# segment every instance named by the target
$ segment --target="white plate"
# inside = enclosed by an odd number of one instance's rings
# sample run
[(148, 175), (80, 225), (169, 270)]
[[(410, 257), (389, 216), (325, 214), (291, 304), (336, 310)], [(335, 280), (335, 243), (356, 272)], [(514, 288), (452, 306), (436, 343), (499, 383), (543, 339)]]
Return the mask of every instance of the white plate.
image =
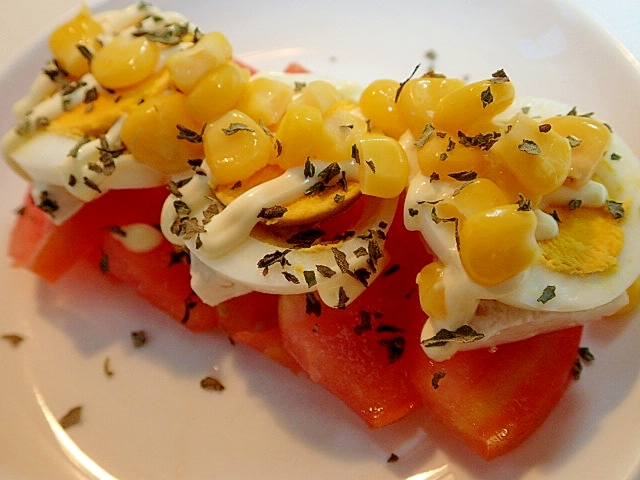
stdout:
[[(432, 429), (418, 429), (419, 414), (384, 430), (372, 431), (320, 387), (221, 337), (190, 334), (137, 299), (131, 291), (79, 272), (53, 286), (11, 267), (5, 255), (0, 261), (0, 334), (16, 332), (27, 338), (17, 349), (0, 341), (0, 479), (72, 478), (167, 479), (233, 478), (294, 479), (446, 479), (530, 478), (633, 479), (640, 473), (640, 322), (629, 319), (595, 324), (587, 330), (583, 343), (596, 354), (596, 361), (570, 389), (544, 426), (514, 453), (487, 463)], [(460, 2), (416, 1), (390, 4), (328, 0), (320, 3), (227, 1), (216, 6), (196, 0), (157, 1), (162, 8), (180, 10), (206, 30), (221, 30), (229, 37), (238, 56), (257, 67), (281, 69), (290, 60), (300, 61), (315, 71), (366, 82), (383, 76), (403, 80), (418, 62), (428, 66), (425, 51), (437, 52), (436, 68), (448, 75), (480, 79), (503, 67), (521, 94), (551, 97), (608, 120), (639, 152), (640, 76), (629, 56), (603, 30), (565, 3), (539, 0), (523, 2)], [(19, 97), (48, 56), (42, 40), (0, 77), (1, 107), (0, 130), (10, 129), (9, 105)], [(8, 231), (25, 186), (4, 164), (0, 168), (0, 250), (6, 251)], [(75, 405), (83, 405), (83, 423), (63, 433), (54, 421)], [(222, 394), (200, 390), (200, 379), (213, 373), (227, 386)], [(139, 328), (149, 331), (150, 341), (143, 349), (133, 349), (128, 335)], [(116, 375), (107, 379), (102, 370), (107, 356)], [(127, 5), (127, 0), (104, 1), (110, 9)], [(397, 463), (385, 462), (392, 451), (401, 457)]]

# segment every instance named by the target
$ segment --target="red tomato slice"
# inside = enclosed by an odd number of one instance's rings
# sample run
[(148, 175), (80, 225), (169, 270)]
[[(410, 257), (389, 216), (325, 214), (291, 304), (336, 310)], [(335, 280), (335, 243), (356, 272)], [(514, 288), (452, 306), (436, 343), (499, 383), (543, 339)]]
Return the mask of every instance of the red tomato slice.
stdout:
[(435, 363), (425, 355), (417, 342), (419, 329), (414, 329), (415, 337), (407, 352), (410, 378), (420, 393), (423, 404), (433, 419), (439, 422), (472, 449), (488, 460), (511, 451), (531, 435), (545, 420), (567, 389), (571, 377), (570, 373), (577, 356), (582, 330), (581, 326), (537, 336), (523, 341), (498, 346), (494, 351), (487, 349), (458, 352), (449, 360)]
[(300, 366), (284, 348), (278, 322), (278, 296), (254, 292), (231, 299), (223, 303), (216, 308), (218, 315), (220, 328), (228, 334), (233, 342), (245, 345), (265, 355), (296, 373), (300, 371)]
[(404, 230), (401, 217), (397, 217), (388, 234), (386, 246), (390, 259), (385, 273), (379, 277), (344, 311), (323, 306), (321, 316), (306, 313), (306, 295), (282, 296), (280, 306), (280, 324), (285, 347), (313, 380), (321, 384), (340, 398), (372, 427), (380, 427), (398, 420), (418, 406), (420, 401), (405, 372), (406, 360), (402, 353), (410, 318), (427, 319), (418, 304), (415, 276), (422, 266), (430, 260), (417, 233)]
[(166, 313), (192, 331), (209, 331), (217, 325), (218, 315), (216, 308), (204, 304), (191, 289), (189, 265), (183, 260), (176, 258), (176, 248), (165, 240), (157, 247), (149, 252), (139, 253), (130, 251), (118, 237), (116, 233), (104, 232), (102, 241), (103, 267), (108, 270), (108, 275), (118, 280), (134, 286), (138, 295)]
[(55, 282), (81, 258), (94, 254), (91, 250), (99, 246), (102, 233), (107, 226), (135, 223), (146, 223), (153, 224), (158, 222), (160, 209), (167, 195), (166, 186), (157, 188), (130, 190), (112, 190), (95, 200), (86, 204), (83, 208), (60, 226), (55, 226), (44, 212), (34, 205), (29, 196), (26, 197), (24, 211), (15, 224), (11, 236), (9, 252), (14, 261), (14, 265), (28, 269), (50, 282)]

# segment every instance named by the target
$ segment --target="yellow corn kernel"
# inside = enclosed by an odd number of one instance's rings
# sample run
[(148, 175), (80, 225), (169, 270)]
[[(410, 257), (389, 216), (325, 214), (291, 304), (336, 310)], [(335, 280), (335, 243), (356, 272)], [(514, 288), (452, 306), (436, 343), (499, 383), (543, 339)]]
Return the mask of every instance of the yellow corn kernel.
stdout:
[(232, 59), (232, 48), (226, 37), (221, 32), (210, 32), (201, 37), (196, 44), (189, 48), (179, 51), (167, 58), (166, 63), (168, 69), (177, 88), (183, 92), (190, 93), (206, 73)]
[(160, 50), (157, 44), (143, 37), (132, 38), (122, 36), (116, 37), (93, 56), (91, 64), (91, 72), (99, 83), (104, 87), (110, 89), (119, 89), (132, 86), (148, 78), (155, 70), (160, 54)]
[(456, 193), (450, 201), (454, 204), (462, 216), (466, 218), (478, 212), (509, 204), (510, 202), (504, 192), (492, 181), (486, 178), (479, 178), (468, 183)]
[(95, 20), (86, 6), (83, 6), (78, 14), (70, 21), (60, 26), (53, 31), (48, 40), (49, 47), (54, 57), (60, 66), (64, 70), (73, 77), (80, 77), (89, 71), (89, 63), (86, 57), (79, 51), (78, 44), (87, 48), (94, 53), (99, 47), (97, 40), (98, 35), (104, 33), (102, 26)]
[(592, 118), (570, 115), (553, 117), (541, 122), (541, 124), (550, 124), (553, 131), (564, 137), (570, 138), (571, 150), (571, 168), (567, 179), (572, 187), (579, 188), (585, 185), (591, 179), (596, 168), (602, 159), (611, 141), (611, 132), (604, 124)]
[(337, 109), (332, 109), (325, 117), (323, 121), (323, 134), (319, 137), (316, 152), (317, 158), (331, 162), (338, 162), (351, 159), (352, 151), (352, 147), (358, 139), (364, 136), (367, 132), (367, 126), (366, 122), (356, 115), (345, 110)]
[(640, 302), (640, 276), (626, 289), (629, 299), (629, 303), (617, 311), (613, 316), (624, 315), (630, 313), (635, 310)]
[(317, 108), (324, 114), (334, 104), (341, 99), (341, 95), (335, 86), (325, 81), (317, 80), (309, 83), (302, 88), (299, 95), (294, 101), (294, 104), (302, 104), (312, 106)]
[(203, 124), (217, 119), (234, 107), (243, 94), (248, 78), (248, 73), (233, 62), (228, 62), (213, 69), (202, 78), (187, 96), (187, 109), (194, 118)]
[(122, 126), (121, 137), (123, 142), (138, 160), (162, 172), (171, 174), (186, 171), (189, 167), (187, 161), (194, 158), (201, 158), (203, 154), (202, 144), (189, 142), (178, 138), (179, 131), (178, 125), (200, 133), (201, 126), (193, 121), (188, 115), (185, 105), (185, 96), (178, 91), (154, 97), (138, 105), (125, 119)]
[(215, 182), (221, 184), (231, 184), (249, 177), (267, 164), (272, 146), (271, 140), (258, 123), (239, 110), (231, 110), (219, 118), (209, 123), (204, 131), (203, 138), (205, 158)]
[(407, 185), (409, 173), (409, 166), (406, 153), (398, 141), (390, 137), (379, 134), (370, 134), (358, 140), (356, 144), (360, 161), (360, 187), (363, 194), (384, 198), (392, 198), (398, 196)]
[(435, 112), (436, 106), (441, 97), (453, 90), (464, 86), (464, 80), (442, 77), (422, 77), (424, 78), (411, 79), (405, 83), (398, 98), (397, 105), (398, 112), (403, 123), (405, 123), (411, 131), (415, 138), (419, 138), (424, 129), (425, 125), (432, 123)]
[(541, 202), (542, 194), (533, 192), (523, 185), (516, 176), (512, 174), (510, 170), (503, 165), (493, 161), (490, 161), (485, 163), (482, 173), (483, 177), (487, 178), (494, 182), (507, 197), (509, 203), (516, 203), (525, 199), (531, 202), (532, 207), (536, 207)]
[(422, 310), (431, 317), (440, 318), (445, 318), (447, 313), (445, 295), (445, 289), (443, 280), (445, 267), (443, 263), (439, 261), (435, 261), (426, 265), (418, 274), (416, 280), (419, 290), (419, 297)]
[(552, 130), (544, 133), (540, 131), (538, 123), (523, 113), (519, 113), (509, 122), (512, 128), (504, 133), (490, 150), (493, 159), (508, 169), (528, 191), (545, 195), (555, 190), (565, 182), (571, 166), (571, 148), (568, 140)]
[(252, 80), (247, 84), (243, 95), (237, 105), (237, 109), (246, 113), (256, 121), (261, 121), (267, 126), (271, 127), (275, 125), (280, 121), (293, 97), (293, 87), (279, 81), (269, 78), (259, 77)]
[(468, 217), (459, 228), (459, 251), (462, 264), (466, 272), (473, 281), (481, 285), (490, 286), (499, 284), (513, 277), (530, 266), (540, 254), (535, 238), (535, 231), (537, 223), (535, 213), (530, 210), (518, 210), (518, 205), (507, 205), (482, 211)]
[(512, 102), (515, 96), (515, 91), (511, 81), (498, 82), (490, 80), (483, 80), (456, 89), (443, 96), (436, 107), (433, 120), (436, 128), (455, 134), (460, 130), (469, 135), (474, 135), (483, 131), (482, 127), (473, 129), (474, 124), (489, 122), (497, 114), (505, 110)]
[(417, 157), (420, 168), (424, 175), (429, 176), (436, 172), (444, 181), (448, 175), (466, 171), (474, 171), (479, 174), (484, 168), (486, 162), (485, 155), (479, 148), (473, 147), (466, 147), (454, 141), (448, 136), (443, 138), (433, 133), (429, 138), (425, 144), (417, 149)]
[(380, 130), (387, 135), (397, 139), (406, 131), (407, 127), (401, 120), (397, 107), (396, 100), (397, 93), (400, 86), (399, 82), (392, 80), (386, 80), (382, 79), (373, 82), (365, 88), (360, 99), (360, 105), (362, 113), (365, 117), (370, 120), (372, 129), (376, 130)]
[(272, 162), (286, 170), (296, 166), (303, 165), (308, 157), (315, 158), (319, 140), (323, 134), (323, 120), (321, 111), (316, 107), (305, 105), (295, 105), (291, 104), (287, 109), (278, 127), (276, 134), (276, 143), (279, 147), (278, 151), (274, 150)]

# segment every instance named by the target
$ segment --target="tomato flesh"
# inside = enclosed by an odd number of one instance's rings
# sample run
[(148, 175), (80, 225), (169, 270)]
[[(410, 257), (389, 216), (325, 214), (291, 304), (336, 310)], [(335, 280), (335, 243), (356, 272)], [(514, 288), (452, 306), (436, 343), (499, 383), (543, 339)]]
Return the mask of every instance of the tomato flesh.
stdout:
[(577, 357), (582, 327), (575, 327), (534, 337), (518, 342), (501, 345), (494, 349), (483, 349), (458, 352), (451, 359), (441, 362), (435, 362), (426, 356), (417, 342), (420, 333), (416, 332), (415, 339), (407, 353), (410, 359), (408, 372), (411, 380), (420, 393), (421, 400), (431, 418), (439, 422), (472, 449), (488, 460), (511, 451), (525, 440), (543, 423), (560, 399), (569, 385), (572, 368)]
[(156, 188), (129, 190), (112, 190), (95, 200), (84, 205), (81, 210), (59, 226), (55, 226), (47, 215), (34, 204), (28, 194), (22, 213), (14, 226), (9, 247), (9, 254), (12, 258), (15, 266), (26, 268), (50, 282), (55, 282), (79, 260), (90, 255), (95, 255), (100, 243), (104, 229), (110, 226), (134, 223), (157, 223), (161, 207), (167, 195), (167, 187), (154, 187)]
[(298, 362), (311, 379), (321, 384), (340, 398), (372, 427), (380, 427), (398, 420), (420, 405), (420, 398), (406, 376), (406, 360), (401, 351), (407, 341), (406, 336), (409, 318), (427, 319), (419, 306), (415, 282), (417, 271), (430, 260), (417, 233), (403, 229), (400, 210), (387, 235), (385, 246), (390, 261), (385, 271), (351, 304), (343, 310), (323, 306), (321, 315), (306, 314), (306, 295), (282, 296), (280, 302), (280, 324), (285, 347)]

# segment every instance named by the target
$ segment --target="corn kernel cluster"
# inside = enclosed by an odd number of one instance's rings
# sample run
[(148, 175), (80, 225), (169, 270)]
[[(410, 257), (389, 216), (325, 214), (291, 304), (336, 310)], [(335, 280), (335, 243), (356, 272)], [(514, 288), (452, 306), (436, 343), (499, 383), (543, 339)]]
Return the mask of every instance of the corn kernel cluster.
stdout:
[[(433, 181), (464, 183), (459, 191), (432, 208), (434, 222), (454, 219), (461, 262), (470, 278), (481, 285), (497, 285), (529, 267), (539, 253), (535, 239), (536, 217), (533, 210), (545, 195), (566, 184), (579, 187), (588, 183), (608, 144), (611, 135), (604, 125), (587, 117), (568, 115), (544, 120), (534, 119), (521, 112), (506, 120), (500, 116), (516, 97), (513, 85), (501, 70), (489, 79), (470, 84), (431, 73), (402, 82), (382, 78), (365, 87), (358, 102), (343, 96), (335, 85), (319, 80), (293, 85), (265, 76), (255, 76), (233, 59), (230, 42), (218, 31), (199, 36), (186, 30), (179, 49), (140, 35), (121, 35), (103, 43), (103, 29), (85, 7), (74, 19), (58, 28), (48, 41), (58, 65), (74, 79), (90, 73), (107, 92), (120, 97), (153, 83), (158, 91), (125, 108), (121, 140), (137, 159), (166, 174), (177, 174), (189, 168), (188, 160), (204, 158), (217, 184), (230, 185), (246, 179), (266, 168), (283, 170), (304, 165), (308, 158), (336, 162), (354, 159), (360, 163), (359, 189), (364, 194), (386, 198), (398, 197), (409, 182), (410, 164), (400, 139), (409, 132), (415, 141), (417, 168)], [(432, 314), (444, 309), (441, 263), (427, 265), (418, 278), (424, 310)]]

